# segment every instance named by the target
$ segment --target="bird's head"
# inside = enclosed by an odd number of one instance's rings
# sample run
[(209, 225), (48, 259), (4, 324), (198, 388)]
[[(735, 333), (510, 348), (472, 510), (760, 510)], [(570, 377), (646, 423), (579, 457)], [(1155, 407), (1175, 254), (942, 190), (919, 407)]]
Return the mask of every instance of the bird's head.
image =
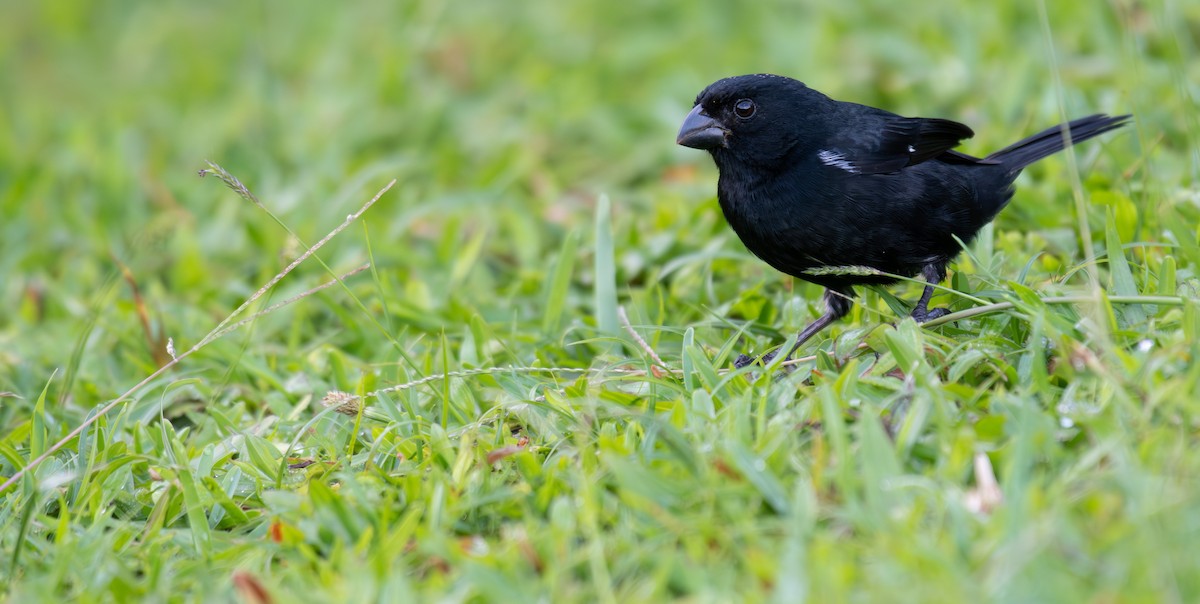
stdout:
[(814, 122), (808, 118), (825, 111), (831, 100), (796, 80), (781, 76), (758, 74), (725, 78), (710, 85), (697, 96), (694, 107), (684, 120), (677, 136), (677, 143), (684, 146), (710, 151), (719, 165), (729, 161), (767, 166), (783, 161), (793, 148), (806, 137), (806, 131)]

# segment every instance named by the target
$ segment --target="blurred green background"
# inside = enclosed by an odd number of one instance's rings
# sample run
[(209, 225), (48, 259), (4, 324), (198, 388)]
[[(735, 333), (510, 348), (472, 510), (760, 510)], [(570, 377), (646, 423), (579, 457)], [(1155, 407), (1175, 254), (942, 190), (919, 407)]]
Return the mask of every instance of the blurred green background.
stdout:
[[(368, 313), (335, 288), (258, 321), (252, 328), (205, 350), (146, 393), (128, 417), (153, 422), (161, 402), (191, 454), (278, 415), (283, 423), (255, 433), (285, 447), (312, 413), (310, 397), (330, 388), (378, 387), (446, 369), (516, 365), (589, 367), (639, 355), (577, 343), (597, 336), (594, 301), (596, 201), (602, 192), (612, 199), (617, 294), (656, 348), (675, 364), (686, 326), (708, 351), (767, 347), (810, 318), (819, 291), (782, 277), (752, 258), (725, 226), (714, 200), (716, 171), (706, 155), (674, 145), (674, 133), (697, 92), (717, 77), (762, 71), (792, 76), (829, 95), (909, 115), (955, 119), (976, 129), (964, 151), (982, 155), (1069, 117), (1099, 112), (1136, 114), (1135, 127), (1077, 149), (1096, 249), (1103, 249), (1106, 211), (1113, 210), (1122, 241), (1190, 245), (1196, 234), (1200, 3), (1162, 0), (966, 2), (644, 2), (154, 2), (5, 0), (0, 8), (0, 385), (7, 476), (28, 457), (29, 417), (46, 387), (47, 435), (56, 438), (160, 365), (166, 337), (185, 350), (303, 249), (261, 210), (196, 172), (214, 160), (242, 180), (305, 244), (315, 242), (394, 177), (399, 183), (362, 220), (320, 252), (335, 271), (373, 259), (375, 274), (349, 281)], [(936, 540), (962, 556), (868, 572), (854, 568), (872, 548), (903, 550), (901, 530), (895, 542), (858, 541), (835, 520), (862, 512), (836, 506), (809, 529), (850, 550), (826, 577), (810, 576), (809, 591), (787, 591), (777, 565), (785, 531), (760, 504), (746, 511), (736, 539), (662, 549), (666, 567), (651, 564), (661, 539), (651, 529), (680, 511), (662, 502), (609, 526), (626, 545), (573, 556), (563, 575), (515, 569), (510, 559), (469, 568), (414, 565), (412, 592), (461, 599), (500, 599), (487, 586), (522, 584), (531, 598), (650, 600), (668, 596), (723, 600), (735, 593), (900, 599), (953, 594), (1020, 600), (1187, 601), (1200, 592), (1195, 575), (1155, 575), (1152, 553), (1186, 551), (1165, 531), (1094, 567), (1069, 559), (1098, 557), (1138, 524), (1101, 497), (1061, 535), (1010, 542), (1036, 549), (1064, 538), (1062, 559), (1033, 570), (989, 565), (993, 555), (941, 515)], [(0, 550), (19, 570), (9, 592), (109, 597), (232, 597), (229, 569), (250, 567), (277, 591), (294, 578), (257, 553), (270, 519), (287, 518), (296, 509), (262, 500), (263, 483), (254, 489), (251, 517), (235, 525), (220, 545), (144, 534), (156, 499), (139, 495), (112, 517), (99, 502), (116, 490), (149, 488), (148, 467), (183, 463), (162, 444), (146, 449), (87, 506), (71, 554), (45, 540), (30, 546), (11, 496), (0, 519)], [(1032, 267), (1032, 283), (1050, 283), (1083, 260), (1070, 176), (1061, 158), (1032, 167), (986, 245), (1001, 283)], [(473, 528), (424, 525), (431, 543), (477, 534), (503, 551), (508, 520), (582, 546), (595, 536), (585, 517), (545, 505), (498, 512)], [(390, 589), (326, 541), (311, 560), (321, 600)], [(460, 405), (448, 388), (442, 403), (467, 427), (493, 406), (485, 394)], [(274, 302), (330, 278), (312, 262), (284, 282)], [(1140, 284), (1175, 248), (1138, 248)], [(593, 441), (569, 434), (544, 446), (584, 450), (610, 436), (597, 426)], [(694, 510), (683, 520), (718, 529), (736, 512)], [(165, 515), (165, 527), (196, 530), (181, 498)], [(1124, 521), (1104, 545), (1088, 542), (1088, 526), (1108, 527), (1116, 516)], [(84, 559), (109, 570), (90, 579), (65, 579)], [(427, 486), (407, 486), (408, 502), (437, 507)], [(484, 472), (451, 491), (499, 488)], [(590, 491), (561, 478), (561, 497), (588, 500)], [(1056, 459), (1051, 475), (1087, 456), (1086, 447)], [(49, 510), (29, 525), (39, 535), (63, 516)], [(85, 528), (102, 525), (132, 539), (120, 545)], [(1051, 426), (1063, 383), (1040, 406)], [(1196, 265), (1179, 258), (1178, 283), (1192, 284)], [(622, 477), (652, 461), (601, 466)], [(551, 285), (554, 267), (573, 268), (563, 290)], [(139, 429), (122, 425), (108, 438), (133, 442)], [(431, 557), (397, 550), (376, 564)], [(61, 501), (45, 488), (24, 501)], [(970, 474), (961, 458), (953, 475), (957, 485)], [(845, 327), (892, 320), (875, 313)], [(781, 475), (790, 498), (795, 463)], [(399, 364), (395, 341), (417, 362)], [(744, 319), (755, 322), (744, 338), (734, 337)], [(355, 532), (362, 548), (383, 547)], [(1196, 537), (1195, 513), (1182, 533)], [(417, 428), (412, 442), (435, 438)], [(74, 492), (55, 506), (76, 506)], [(981, 398), (994, 383), (979, 379)]]

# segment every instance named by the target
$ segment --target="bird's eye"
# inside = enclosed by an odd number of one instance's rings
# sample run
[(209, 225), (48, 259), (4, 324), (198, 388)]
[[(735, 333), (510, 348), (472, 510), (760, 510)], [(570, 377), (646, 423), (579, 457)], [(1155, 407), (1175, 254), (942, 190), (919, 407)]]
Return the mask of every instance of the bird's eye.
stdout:
[(751, 99), (741, 99), (734, 104), (734, 112), (739, 118), (746, 119), (750, 118), (756, 113), (756, 105)]

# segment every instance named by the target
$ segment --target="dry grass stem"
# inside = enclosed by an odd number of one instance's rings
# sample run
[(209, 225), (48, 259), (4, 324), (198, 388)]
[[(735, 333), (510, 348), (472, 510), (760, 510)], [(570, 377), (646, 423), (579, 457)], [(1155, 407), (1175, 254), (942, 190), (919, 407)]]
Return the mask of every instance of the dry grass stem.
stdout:
[(662, 367), (668, 367), (662, 359), (634, 329), (629, 320), (626, 312), (624, 306), (618, 306), (617, 311), (619, 319), (625, 329), (638, 344), (645, 353), (653, 359), (655, 363)]

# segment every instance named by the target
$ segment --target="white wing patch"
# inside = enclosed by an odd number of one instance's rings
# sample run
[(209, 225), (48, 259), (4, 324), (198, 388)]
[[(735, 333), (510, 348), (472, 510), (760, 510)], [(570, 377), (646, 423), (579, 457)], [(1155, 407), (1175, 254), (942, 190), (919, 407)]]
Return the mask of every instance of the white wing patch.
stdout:
[(858, 173), (859, 169), (854, 164), (847, 160), (845, 156), (839, 152), (828, 150), (822, 150), (817, 154), (820, 161), (827, 165), (838, 168), (850, 173)]

